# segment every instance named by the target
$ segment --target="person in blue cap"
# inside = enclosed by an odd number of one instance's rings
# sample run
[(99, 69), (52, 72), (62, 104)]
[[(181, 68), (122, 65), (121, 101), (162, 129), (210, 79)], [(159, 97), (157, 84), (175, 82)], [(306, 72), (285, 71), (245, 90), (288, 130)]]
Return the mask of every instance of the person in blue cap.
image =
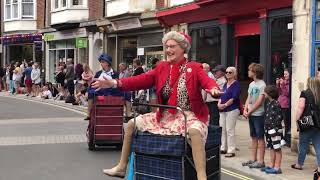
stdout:
[[(104, 53), (100, 55), (98, 59), (102, 68), (102, 70), (98, 71), (95, 75), (93, 81), (93, 82), (98, 79), (100, 80), (107, 79), (119, 79), (119, 73), (113, 70), (112, 65), (112, 57), (109, 55), (105, 53)], [(89, 120), (90, 118), (90, 112), (92, 108), (93, 104), (93, 100), (94, 94), (97, 96), (106, 96), (110, 95), (119, 96), (123, 96), (123, 92), (120, 91), (116, 89), (111, 88), (99, 89), (100, 90), (95, 89), (90, 86), (88, 90), (88, 104), (87, 117), (83, 120)]]

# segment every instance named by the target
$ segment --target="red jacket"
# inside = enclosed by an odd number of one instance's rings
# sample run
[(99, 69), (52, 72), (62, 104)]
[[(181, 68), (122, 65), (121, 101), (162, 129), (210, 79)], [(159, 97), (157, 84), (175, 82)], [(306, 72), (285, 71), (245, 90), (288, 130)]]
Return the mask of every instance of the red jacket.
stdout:
[[(201, 91), (203, 89), (211, 89), (218, 86), (214, 80), (208, 77), (207, 73), (203, 69), (201, 64), (193, 61), (187, 62), (186, 71), (186, 85), (192, 110), (200, 121), (207, 123), (208, 119), (208, 109), (205, 103), (202, 98)], [(156, 91), (158, 103), (162, 104), (163, 103), (162, 99), (161, 90), (169, 76), (170, 70), (170, 63), (165, 61), (158, 64), (156, 68), (146, 73), (137, 76), (126, 78), (121, 78), (121, 89), (125, 91), (131, 91), (143, 89), (148, 89), (154, 86), (156, 87)], [(157, 113), (158, 121), (161, 117), (162, 111)]]

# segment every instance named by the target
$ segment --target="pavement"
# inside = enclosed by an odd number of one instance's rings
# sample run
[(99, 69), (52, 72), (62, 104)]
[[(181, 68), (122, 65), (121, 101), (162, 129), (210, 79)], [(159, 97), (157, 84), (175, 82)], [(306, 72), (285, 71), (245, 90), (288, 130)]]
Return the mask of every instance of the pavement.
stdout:
[[(250, 148), (251, 142), (249, 134), (249, 127), (248, 122), (245, 118), (240, 117), (236, 125), (236, 140), (237, 148), (240, 150), (236, 152), (236, 156), (232, 158), (226, 158), (222, 155), (221, 161), (224, 166), (230, 168), (243, 172), (249, 175), (257, 176), (263, 179), (270, 180), (270, 179), (275, 180), (308, 180), (313, 179), (313, 172), (316, 168), (316, 160), (315, 156), (311, 155), (307, 155), (304, 166), (302, 171), (293, 169), (291, 167), (292, 164), (296, 163), (297, 159), (297, 152), (292, 152), (290, 148), (286, 147), (283, 147), (282, 152), (282, 163), (281, 167), (282, 171), (282, 174), (276, 175), (271, 175), (260, 171), (260, 169), (251, 169), (248, 167), (244, 167), (240, 164), (245, 161), (250, 160), (250, 154), (251, 150)], [(266, 149), (265, 158), (265, 162), (267, 166), (270, 161), (269, 155), (269, 151), (270, 150)]]
[[(249, 135), (249, 128), (248, 123), (246, 119), (240, 117), (237, 122), (236, 129), (236, 139), (238, 151), (236, 152), (236, 156), (232, 158), (225, 158), (222, 154), (221, 158), (221, 162), (224, 167), (233, 169), (243, 173), (257, 177), (260, 179), (273, 180), (309, 180), (313, 178), (313, 170), (316, 169), (316, 158), (312, 155), (308, 155), (305, 161), (305, 163), (302, 171), (291, 169), (293, 168), (289, 167), (297, 161), (297, 152), (292, 152), (290, 148), (284, 147), (282, 151), (283, 152), (282, 165), (282, 174), (276, 175), (271, 175), (260, 171), (260, 169), (251, 169), (247, 167), (243, 167), (241, 164), (246, 161), (250, 159), (250, 147), (251, 141)], [(82, 112), (85, 118), (85, 112), (86, 108), (81, 106), (73, 106), (72, 104), (68, 104), (63, 101), (55, 100), (42, 100), (36, 97), (35, 98), (27, 97), (23, 95), (10, 95), (6, 92), (0, 92), (0, 96), (10, 97), (18, 99), (43, 103), (50, 105), (62, 107), (73, 111)], [(269, 155), (269, 150), (266, 150), (265, 159), (266, 165), (268, 165), (270, 160)]]

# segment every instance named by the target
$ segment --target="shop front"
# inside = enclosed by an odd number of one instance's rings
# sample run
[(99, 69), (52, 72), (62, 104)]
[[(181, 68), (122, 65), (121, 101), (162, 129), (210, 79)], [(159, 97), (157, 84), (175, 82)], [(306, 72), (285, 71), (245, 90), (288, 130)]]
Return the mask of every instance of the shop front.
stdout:
[(106, 51), (114, 58), (113, 66), (117, 68), (119, 63), (125, 63), (130, 69), (134, 58), (138, 58), (143, 62), (141, 63), (149, 69), (151, 68), (151, 62), (153, 58), (164, 59), (162, 40), (164, 30), (159, 25), (158, 21), (155, 19), (151, 20), (151, 22), (149, 18), (149, 26), (147, 27), (143, 26), (145, 20), (138, 18), (129, 18), (122, 20), (114, 20), (110, 19), (111, 23), (108, 27), (109, 31), (106, 35)]
[(88, 39), (87, 32), (85, 28), (79, 28), (81, 29), (53, 32), (44, 34), (44, 39), (46, 43), (46, 79), (51, 82), (54, 82), (54, 74), (57, 65), (61, 62), (65, 62), (68, 60), (72, 60), (75, 65), (79, 63), (83, 64), (84, 63), (88, 63)]
[(24, 60), (31, 61), (42, 62), (42, 53), (43, 49), (42, 46), (42, 34), (15, 34), (13, 35), (4, 35), (2, 38), (1, 36), (3, 48), (4, 60), (3, 64), (6, 64), (14, 62), (23, 62)]
[(242, 86), (247, 86), (248, 80), (247, 68), (250, 63), (256, 62), (264, 65), (266, 72), (265, 80), (269, 83), (275, 83), (276, 73), (278, 77), (282, 76), (283, 69), (291, 67), (289, 58), (289, 53), (291, 49), (292, 34), (291, 29), (288, 29), (288, 24), (292, 23), (292, 0), (260, 2), (252, 0), (245, 0), (233, 1), (229, 0), (216, 2), (212, 0), (200, 0), (193, 3), (160, 11), (156, 15), (160, 23), (167, 28), (183, 23), (188, 23), (188, 33), (192, 36), (193, 40), (190, 57), (200, 62), (206, 62), (213, 67), (218, 64), (222, 64), (226, 66), (236, 66), (239, 72), (239, 79), (244, 82)]

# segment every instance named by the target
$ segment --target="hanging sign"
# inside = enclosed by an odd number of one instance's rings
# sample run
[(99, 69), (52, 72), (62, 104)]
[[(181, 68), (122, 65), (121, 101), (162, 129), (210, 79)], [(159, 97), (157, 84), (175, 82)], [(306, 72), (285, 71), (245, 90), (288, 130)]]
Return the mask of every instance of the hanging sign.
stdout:
[(87, 38), (76, 38), (76, 48), (87, 48)]
[(144, 48), (137, 48), (137, 55), (140, 56), (144, 55)]

